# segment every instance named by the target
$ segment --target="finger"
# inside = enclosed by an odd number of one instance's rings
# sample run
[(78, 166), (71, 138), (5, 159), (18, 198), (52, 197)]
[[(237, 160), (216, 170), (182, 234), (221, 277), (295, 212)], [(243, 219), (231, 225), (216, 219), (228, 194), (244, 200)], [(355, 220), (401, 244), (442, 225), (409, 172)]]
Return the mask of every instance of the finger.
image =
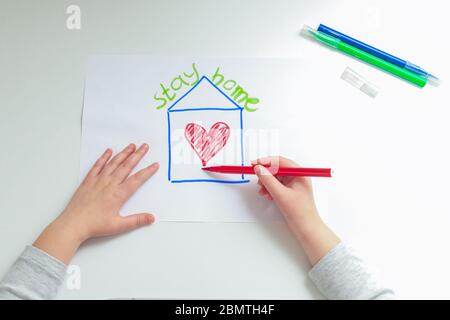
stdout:
[(159, 168), (159, 164), (155, 162), (147, 167), (139, 171), (131, 176), (122, 183), (123, 187), (124, 187), (128, 197), (130, 196), (150, 178)]
[(119, 228), (118, 232), (121, 233), (130, 231), (146, 225), (149, 225), (154, 223), (155, 219), (154, 215), (147, 213), (138, 213), (140, 214), (135, 214), (124, 217), (119, 217)]
[(301, 167), (298, 163), (288, 158), (282, 156), (278, 156), (278, 160), (280, 164), (280, 166), (287, 167)]
[(268, 201), (273, 201), (273, 197), (268, 193), (264, 196)]
[(278, 166), (279, 167), (300, 167), (300, 165), (294, 161), (290, 159), (286, 158), (282, 156), (267, 156), (269, 157), (264, 157), (253, 160), (250, 162), (254, 165), (256, 164), (269, 165), (272, 167)]
[(273, 200), (273, 199), (269, 192), (263, 187), (261, 187), (258, 192), (258, 194), (262, 196), (268, 200)]
[(274, 176), (265, 167), (261, 165), (256, 165), (254, 168), (256, 174), (261, 182), (264, 186), (265, 188), (272, 197), (275, 198), (279, 197), (284, 192), (286, 187)]
[(267, 194), (268, 194), (267, 190), (263, 187), (262, 187), (258, 190), (258, 194), (262, 196), (266, 195)]
[(114, 156), (111, 160), (105, 167), (102, 173), (106, 175), (108, 175), (112, 173), (123, 161), (127, 159), (129, 155), (135, 151), (136, 147), (134, 143), (130, 144), (120, 152)]
[(110, 158), (112, 154), (112, 150), (109, 148), (104, 151), (104, 152), (101, 156), (101, 157), (97, 159), (93, 166), (88, 173), (85, 179), (85, 181), (90, 180), (97, 176), (102, 170)]
[(124, 181), (129, 175), (132, 171), (145, 155), (147, 152), (149, 148), (148, 144), (143, 143), (140, 147), (139, 147), (137, 151), (133, 153), (112, 173), (112, 175), (117, 182), (120, 183)]

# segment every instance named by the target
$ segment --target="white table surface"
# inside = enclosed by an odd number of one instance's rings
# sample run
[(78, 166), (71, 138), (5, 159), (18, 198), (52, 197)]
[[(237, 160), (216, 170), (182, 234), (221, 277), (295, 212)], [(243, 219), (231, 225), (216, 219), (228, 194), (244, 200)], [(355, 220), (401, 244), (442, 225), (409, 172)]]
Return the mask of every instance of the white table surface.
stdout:
[[(450, 240), (449, 164), (450, 110), (449, 92), (445, 81), (440, 88), (427, 87), (422, 90), (375, 69), (299, 37), (298, 33), (303, 24), (317, 25), (322, 22), (435, 71), (444, 80), (450, 79), (449, 65), (450, 47), (446, 41), (449, 28), (448, 1), (279, 1), (210, 1), (122, 1), (0, 0), (0, 275), (4, 274), (19, 254), (64, 207), (77, 185), (78, 178), (83, 91), (87, 58), (89, 54), (136, 54), (205, 56), (296, 57), (327, 63), (329, 67), (322, 71), (324, 83), (311, 83), (311, 87), (323, 85), (324, 95), (313, 101), (302, 101), (303, 108), (317, 108), (317, 119), (311, 119), (305, 127), (311, 133), (298, 146), (319, 159), (327, 159), (338, 174), (330, 183), (328, 209), (324, 218), (339, 235), (358, 249), (371, 265), (375, 265), (382, 278), (403, 298), (450, 298), (447, 288), (450, 283), (448, 244)], [(307, 276), (309, 266), (302, 251), (283, 225), (248, 223), (157, 223), (153, 226), (115, 238), (94, 240), (83, 246), (72, 262), (81, 269), (81, 290), (71, 290), (64, 284), (58, 298), (102, 298), (125, 297), (170, 298), (322, 298)], [(372, 100), (338, 78), (346, 66), (350, 66), (380, 87), (380, 95)], [(81, 30), (67, 30), (65, 9), (73, 3), (81, 7)]]

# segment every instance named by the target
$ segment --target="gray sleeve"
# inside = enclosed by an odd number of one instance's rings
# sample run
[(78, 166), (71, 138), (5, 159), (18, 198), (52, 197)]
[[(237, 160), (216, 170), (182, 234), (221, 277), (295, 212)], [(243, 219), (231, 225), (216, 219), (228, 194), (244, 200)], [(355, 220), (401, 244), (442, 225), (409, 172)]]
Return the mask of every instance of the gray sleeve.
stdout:
[(15, 262), (4, 277), (0, 282), (0, 299), (51, 299), (55, 297), (58, 290), (64, 280), (66, 269), (65, 264), (44, 252), (32, 246), (27, 246), (19, 258)]
[(341, 242), (337, 245), (329, 252), (310, 270), (309, 275), (312, 280), (324, 296), (330, 299), (359, 299), (363, 300), (372, 299), (394, 299), (395, 295), (392, 290), (380, 284), (380, 283), (374, 274), (370, 272), (368, 267), (361, 258), (356, 255), (353, 250)]

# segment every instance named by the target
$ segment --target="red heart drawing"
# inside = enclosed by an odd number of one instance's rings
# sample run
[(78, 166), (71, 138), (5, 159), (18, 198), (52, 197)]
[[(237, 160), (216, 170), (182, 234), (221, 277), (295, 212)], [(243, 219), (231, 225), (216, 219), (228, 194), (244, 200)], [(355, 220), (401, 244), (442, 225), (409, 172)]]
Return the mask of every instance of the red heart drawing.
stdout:
[(200, 125), (193, 123), (188, 123), (185, 128), (185, 136), (187, 140), (200, 159), (204, 167), (211, 158), (212, 158), (225, 146), (230, 135), (230, 128), (226, 123), (222, 122), (217, 122), (211, 126), (211, 127), (208, 133), (205, 128)]

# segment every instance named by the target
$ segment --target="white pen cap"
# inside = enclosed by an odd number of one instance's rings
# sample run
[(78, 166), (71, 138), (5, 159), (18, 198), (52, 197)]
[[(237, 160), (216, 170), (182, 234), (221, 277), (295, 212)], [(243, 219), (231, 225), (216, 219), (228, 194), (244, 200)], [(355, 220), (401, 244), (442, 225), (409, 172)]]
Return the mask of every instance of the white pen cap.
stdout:
[(316, 33), (316, 30), (306, 25), (304, 25), (300, 32), (301, 35), (308, 38), (314, 38), (314, 34)]
[(353, 70), (349, 67), (347, 67), (344, 71), (341, 76), (341, 80), (342, 79), (366, 94), (371, 97), (374, 98), (377, 96), (378, 92), (378, 88), (368, 81), (362, 76)]
[(436, 87), (440, 85), (441, 84), (441, 80), (431, 74), (428, 74), (428, 78), (427, 76), (428, 83)]

